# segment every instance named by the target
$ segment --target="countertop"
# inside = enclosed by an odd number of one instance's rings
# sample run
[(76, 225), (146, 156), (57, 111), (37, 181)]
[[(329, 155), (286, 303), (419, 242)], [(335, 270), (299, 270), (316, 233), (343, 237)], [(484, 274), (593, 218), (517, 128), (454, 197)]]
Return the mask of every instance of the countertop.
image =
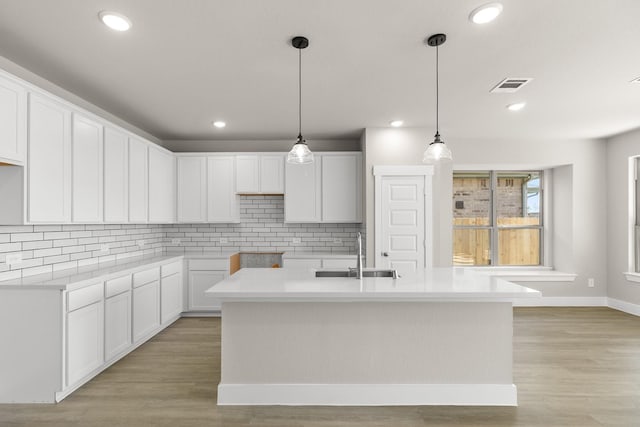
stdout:
[(333, 259), (356, 258), (358, 254), (343, 252), (345, 253), (335, 252), (293, 252), (289, 251), (283, 253), (283, 258), (298, 259), (312, 259), (316, 258), (329, 259)]
[(113, 262), (100, 263), (73, 269), (61, 270), (56, 272), (36, 275), (19, 279), (0, 281), (0, 290), (5, 289), (34, 289), (71, 290), (79, 288), (95, 283), (95, 279), (108, 280), (126, 274), (133, 273), (151, 268), (164, 264), (172, 260), (178, 261), (183, 259), (182, 255), (151, 255), (153, 256), (135, 257), (127, 258)]
[(244, 269), (210, 288), (206, 292), (213, 297), (226, 301), (317, 301), (347, 301), (352, 302), (365, 301), (507, 301), (514, 298), (533, 297), (541, 297), (540, 292), (496, 277), (489, 276), (458, 268), (437, 268), (422, 271), (417, 274), (396, 279), (386, 278), (315, 278), (315, 269)]

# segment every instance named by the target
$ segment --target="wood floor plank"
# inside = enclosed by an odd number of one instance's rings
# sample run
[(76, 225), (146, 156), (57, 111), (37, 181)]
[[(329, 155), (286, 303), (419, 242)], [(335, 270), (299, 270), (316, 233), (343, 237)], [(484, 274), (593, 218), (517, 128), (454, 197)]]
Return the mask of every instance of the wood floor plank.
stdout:
[(101, 374), (57, 405), (0, 405), (0, 425), (4, 427), (201, 426), (330, 427), (369, 426), (378, 427), (449, 426), (545, 426), (640, 426), (640, 318), (606, 308), (516, 308), (514, 316), (514, 378), (519, 394), (519, 407), (511, 407), (216, 407), (216, 387), (220, 377), (220, 320), (215, 318), (183, 318)]

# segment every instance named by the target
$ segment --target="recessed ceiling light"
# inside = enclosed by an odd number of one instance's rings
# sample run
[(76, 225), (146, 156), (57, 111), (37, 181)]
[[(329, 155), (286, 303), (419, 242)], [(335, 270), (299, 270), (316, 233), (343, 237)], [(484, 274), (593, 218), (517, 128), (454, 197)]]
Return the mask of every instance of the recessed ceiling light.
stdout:
[(107, 26), (113, 30), (122, 32), (130, 29), (132, 25), (131, 21), (125, 16), (121, 14), (115, 12), (105, 11), (100, 11), (99, 16), (100, 20)]
[(511, 111), (517, 111), (521, 110), (525, 107), (526, 103), (524, 102), (517, 102), (519, 103), (508, 104), (506, 108)]
[(483, 24), (488, 23), (492, 21), (499, 16), (503, 8), (502, 4), (498, 3), (488, 3), (477, 8), (472, 11), (469, 18), (473, 23), (479, 24)]
[(394, 120), (389, 123), (392, 127), (399, 127), (403, 125), (403, 121), (401, 120)]
[(219, 128), (224, 128), (226, 125), (227, 124), (223, 121), (214, 121), (213, 124), (214, 127)]

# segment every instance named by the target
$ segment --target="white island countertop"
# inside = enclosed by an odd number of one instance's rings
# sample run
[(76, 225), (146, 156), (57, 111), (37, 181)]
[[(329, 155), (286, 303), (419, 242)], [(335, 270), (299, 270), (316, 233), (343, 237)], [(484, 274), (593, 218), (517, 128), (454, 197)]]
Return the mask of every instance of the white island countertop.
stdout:
[(315, 269), (279, 269), (259, 268), (241, 270), (230, 277), (216, 284), (206, 292), (210, 295), (223, 301), (389, 301), (507, 301), (515, 298), (540, 297), (540, 292), (505, 280), (461, 268), (437, 268), (425, 270), (417, 274), (396, 279), (388, 278), (315, 278)]

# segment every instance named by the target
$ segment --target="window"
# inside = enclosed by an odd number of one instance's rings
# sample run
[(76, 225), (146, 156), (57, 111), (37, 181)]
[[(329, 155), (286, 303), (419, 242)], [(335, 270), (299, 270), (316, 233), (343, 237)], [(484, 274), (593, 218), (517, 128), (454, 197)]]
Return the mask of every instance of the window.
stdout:
[(506, 172), (500, 171), (480, 171), (476, 172), (453, 172), (453, 265), (496, 266), (536, 266), (542, 264), (542, 238), (543, 234), (542, 209), (542, 171), (530, 171)]

